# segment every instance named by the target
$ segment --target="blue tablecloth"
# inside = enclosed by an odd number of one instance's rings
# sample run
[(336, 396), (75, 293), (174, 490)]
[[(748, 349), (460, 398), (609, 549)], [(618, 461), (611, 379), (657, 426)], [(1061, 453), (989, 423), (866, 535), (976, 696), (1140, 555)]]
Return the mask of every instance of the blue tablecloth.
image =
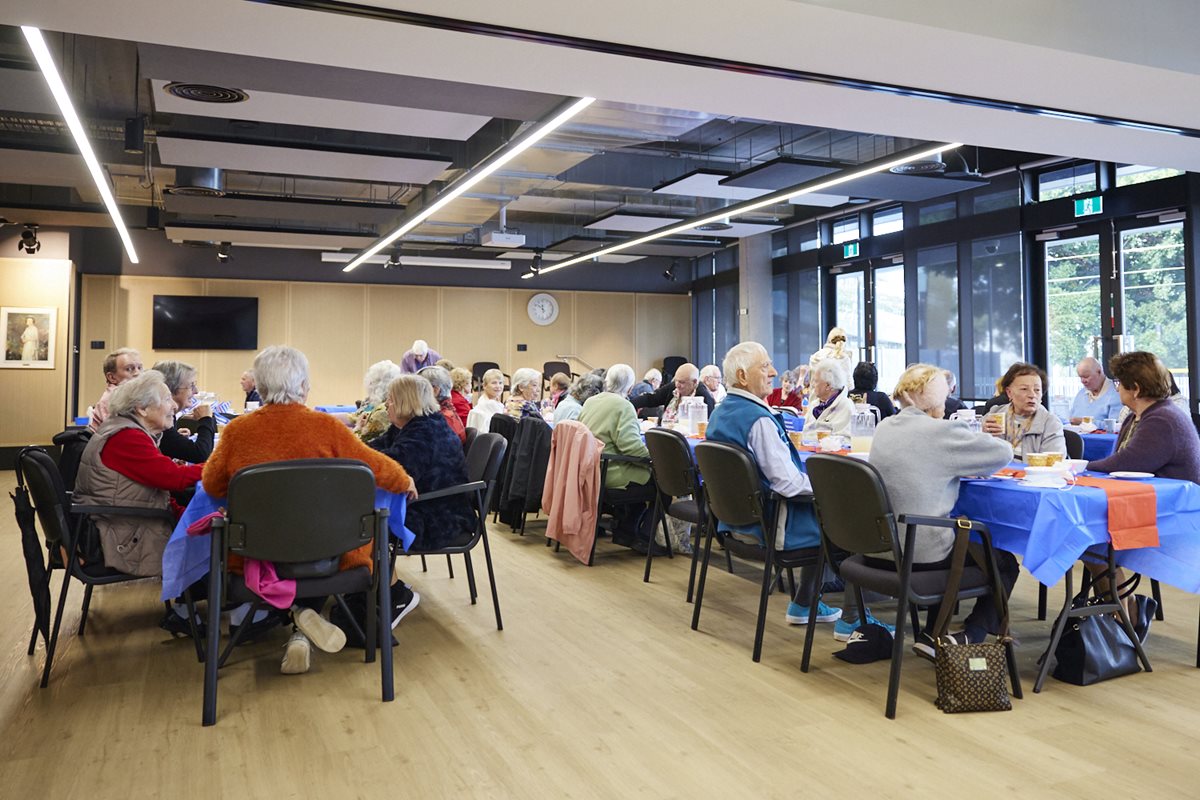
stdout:
[(1105, 433), (1106, 434), (1093, 433), (1080, 435), (1083, 441), (1083, 458), (1089, 461), (1105, 458), (1113, 453), (1116, 446), (1117, 434)]
[[(198, 483), (195, 495), (177, 524), (164, 550), (163, 563), (162, 600), (169, 600), (180, 596), (186, 587), (205, 576), (209, 570), (211, 544), (209, 535), (188, 536), (186, 530), (189, 525), (209, 514), (219, 510), (225, 498), (214, 498), (207, 494), (202, 485)], [(395, 494), (376, 488), (375, 507), (389, 509), (388, 525), (391, 534), (401, 541), (404, 551), (408, 550), (415, 538), (414, 534), (404, 527), (407, 499), (405, 494)]]
[(328, 413), (352, 413), (356, 411), (357, 407), (353, 405), (324, 405), (320, 406), (315, 406), (315, 410)]
[(795, 416), (787, 414), (782, 414), (781, 417), (785, 429), (789, 431), (803, 431), (805, 420), (804, 416)]

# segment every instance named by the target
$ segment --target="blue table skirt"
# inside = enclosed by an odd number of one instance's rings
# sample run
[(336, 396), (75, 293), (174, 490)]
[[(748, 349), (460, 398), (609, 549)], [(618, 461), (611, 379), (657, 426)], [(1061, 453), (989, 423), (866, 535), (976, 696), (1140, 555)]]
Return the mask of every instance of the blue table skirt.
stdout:
[(356, 411), (357, 407), (353, 405), (324, 405), (320, 406), (315, 406), (315, 410), (328, 413), (352, 413)]
[[(195, 495), (177, 524), (164, 550), (163, 563), (162, 600), (169, 600), (180, 596), (188, 586), (208, 574), (211, 545), (210, 535), (187, 536), (186, 530), (189, 525), (209, 514), (220, 510), (225, 498), (214, 498), (207, 494), (201, 484), (197, 484)], [(404, 526), (407, 498), (405, 494), (395, 494), (376, 488), (375, 507), (389, 509), (388, 525), (391, 534), (400, 540), (405, 551), (409, 549), (416, 536)]]
[(1112, 455), (1116, 446), (1117, 434), (1108, 433), (1102, 434), (1093, 433), (1080, 435), (1083, 441), (1083, 458), (1089, 461), (1102, 459)]

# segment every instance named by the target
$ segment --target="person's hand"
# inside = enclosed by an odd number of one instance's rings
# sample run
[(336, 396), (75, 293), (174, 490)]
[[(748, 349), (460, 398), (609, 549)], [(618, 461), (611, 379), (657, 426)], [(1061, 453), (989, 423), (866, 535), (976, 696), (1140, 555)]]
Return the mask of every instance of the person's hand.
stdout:
[(181, 436), (185, 437), (189, 437), (193, 434), (189, 428), (181, 427), (176, 430)]
[(411, 482), (409, 488), (403, 493), (407, 496), (409, 501), (416, 501), (418, 498), (418, 491), (415, 485), (415, 482)]
[(1003, 427), (990, 415), (984, 417), (981, 428), (982, 432), (994, 436), (998, 436), (1003, 434)]
[(196, 406), (191, 413), (192, 419), (212, 418), (211, 404), (203, 403)]
[(1069, 424), (1078, 425), (1082, 423), (1082, 417), (1071, 417), (1069, 420)]

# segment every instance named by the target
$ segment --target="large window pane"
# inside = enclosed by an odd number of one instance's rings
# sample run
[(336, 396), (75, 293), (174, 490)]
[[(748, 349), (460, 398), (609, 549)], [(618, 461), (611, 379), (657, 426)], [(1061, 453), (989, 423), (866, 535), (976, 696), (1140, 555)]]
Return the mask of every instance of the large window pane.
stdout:
[(789, 277), (786, 273), (773, 276), (772, 297), (773, 331), (772, 352), (770, 356), (777, 367), (781, 372), (789, 364), (788, 343), (788, 283)]
[(1185, 397), (1189, 393), (1188, 378), (1185, 277), (1184, 270), (1184, 240), (1182, 222), (1122, 232), (1120, 240), (1122, 288), (1124, 303), (1124, 350), (1147, 350), (1156, 354), (1172, 372)]
[(1076, 369), (1077, 363), (1084, 355), (1095, 355), (1093, 342), (1101, 333), (1101, 312), (1099, 236), (1093, 236), (1045, 242), (1047, 292), (1047, 319), (1049, 334), (1049, 367), (1051, 406), (1057, 412), (1062, 404), (1071, 400), (1080, 388)]
[(947, 245), (918, 251), (917, 285), (918, 295), (916, 307), (918, 315), (918, 357), (920, 361), (933, 364), (959, 373), (958, 294), (957, 246)]
[(1038, 198), (1039, 202), (1095, 191), (1097, 187), (1096, 165), (1092, 162), (1085, 163), (1045, 172), (1038, 176)]
[(835, 220), (832, 225), (832, 244), (838, 244), (859, 239), (859, 219), (857, 214)]
[(1172, 177), (1183, 174), (1182, 170), (1141, 165), (1118, 165), (1116, 169), (1116, 186), (1120, 187)]
[(879, 389), (890, 394), (906, 366), (905, 342), (904, 269), (901, 264), (875, 270), (874, 277), (875, 343), (875, 361), (879, 376)]
[(920, 207), (918, 211), (918, 225), (924, 225), (937, 223), (955, 219), (957, 215), (957, 205), (955, 200), (948, 200)]
[(875, 211), (872, 218), (872, 236), (878, 236), (903, 230), (904, 225), (903, 218), (903, 211), (901, 205)]
[(962, 397), (989, 398), (994, 394), (994, 383), (1012, 363), (1024, 360), (1024, 284), (1022, 270), (1021, 236), (1012, 236), (974, 241), (972, 245), (972, 294), (974, 358), (974, 376), (964, 376), (960, 382)]
[(847, 335), (847, 350), (852, 353), (853, 362), (857, 363), (859, 350), (865, 343), (866, 318), (865, 297), (865, 277), (863, 272), (852, 272), (837, 275), (835, 279), (836, 317), (835, 324), (845, 330)]

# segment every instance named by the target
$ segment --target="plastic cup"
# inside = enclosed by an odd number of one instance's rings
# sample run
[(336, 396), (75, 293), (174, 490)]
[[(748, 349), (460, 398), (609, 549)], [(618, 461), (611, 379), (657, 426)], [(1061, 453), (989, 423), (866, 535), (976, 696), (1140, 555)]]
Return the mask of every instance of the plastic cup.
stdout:
[(707, 422), (702, 422), (698, 421), (696, 424), (696, 431), (697, 435), (701, 438), (706, 438)]
[(1026, 466), (1042, 467), (1051, 466), (1050, 457), (1054, 454), (1044, 453), (1026, 453), (1024, 459)]
[(1117, 420), (1114, 418), (1107, 418), (1103, 420), (1103, 427), (1106, 432), (1111, 433), (1115, 433), (1117, 430)]
[(797, 449), (801, 448), (803, 445), (803, 432), (795, 431), (788, 432), (789, 439), (793, 447)]
[(247, 401), (245, 404), (245, 411), (250, 412), (256, 410), (260, 407), (260, 401)]
[(1046, 454), (1047, 458), (1047, 466), (1055, 466), (1064, 460), (1065, 456), (1060, 453), (1054, 452)]
[(831, 431), (824, 430), (816, 431), (816, 439), (818, 443), (819, 443), (831, 435)]

